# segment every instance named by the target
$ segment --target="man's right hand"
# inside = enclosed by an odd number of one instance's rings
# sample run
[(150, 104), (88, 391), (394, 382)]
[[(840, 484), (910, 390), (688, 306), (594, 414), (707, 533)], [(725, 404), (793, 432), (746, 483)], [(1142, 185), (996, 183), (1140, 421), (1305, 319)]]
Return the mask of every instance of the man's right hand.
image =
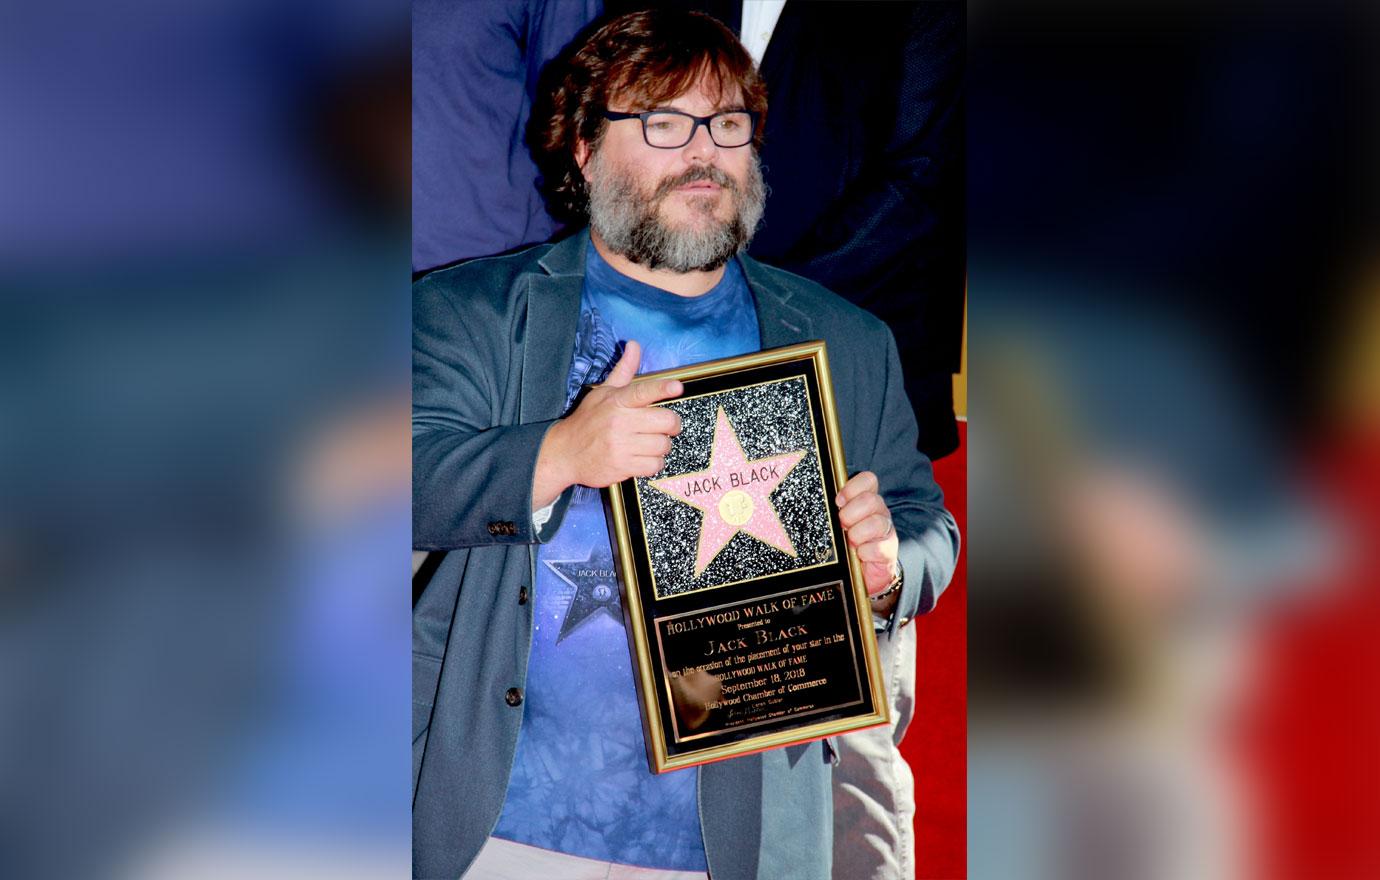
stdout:
[(651, 404), (680, 395), (684, 386), (677, 380), (633, 381), (640, 363), (640, 345), (629, 339), (622, 356), (604, 383), (590, 390), (573, 412), (549, 428), (538, 455), (533, 484), (533, 509), (539, 509), (553, 502), (566, 488), (578, 484), (601, 489), (631, 477), (654, 475), (660, 471), (671, 446), (670, 438), (681, 431), (680, 417), (674, 412)]

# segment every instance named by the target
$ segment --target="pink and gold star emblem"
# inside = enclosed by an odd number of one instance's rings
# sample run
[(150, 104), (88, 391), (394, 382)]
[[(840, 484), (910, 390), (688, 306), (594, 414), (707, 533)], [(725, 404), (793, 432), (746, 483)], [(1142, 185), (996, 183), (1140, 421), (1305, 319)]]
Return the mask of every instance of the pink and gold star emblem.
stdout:
[(742, 532), (793, 557), (797, 552), (780, 521), (769, 497), (807, 453), (803, 450), (748, 461), (725, 411), (719, 407), (709, 467), (704, 470), (649, 481), (650, 485), (677, 500), (699, 509), (703, 516), (693, 575), (698, 577), (737, 533)]

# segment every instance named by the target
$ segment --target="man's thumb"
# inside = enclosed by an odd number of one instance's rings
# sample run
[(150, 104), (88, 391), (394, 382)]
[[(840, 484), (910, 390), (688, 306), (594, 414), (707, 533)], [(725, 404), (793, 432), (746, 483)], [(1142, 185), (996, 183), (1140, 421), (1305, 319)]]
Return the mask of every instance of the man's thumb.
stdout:
[(629, 385), (636, 374), (640, 363), (640, 346), (635, 340), (627, 340), (622, 356), (608, 376), (604, 384), (613, 387), (623, 387)]

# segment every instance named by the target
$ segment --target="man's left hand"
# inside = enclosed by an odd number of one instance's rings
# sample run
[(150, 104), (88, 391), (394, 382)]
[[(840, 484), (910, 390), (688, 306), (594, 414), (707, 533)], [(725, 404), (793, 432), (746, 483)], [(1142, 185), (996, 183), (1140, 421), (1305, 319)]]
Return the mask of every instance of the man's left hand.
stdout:
[(835, 503), (839, 506), (840, 518), (849, 544), (855, 548), (862, 567), (866, 589), (870, 597), (884, 591), (892, 582), (898, 570), (897, 563), (899, 543), (889, 510), (878, 492), (879, 485), (875, 473), (864, 471), (852, 476), (835, 498)]

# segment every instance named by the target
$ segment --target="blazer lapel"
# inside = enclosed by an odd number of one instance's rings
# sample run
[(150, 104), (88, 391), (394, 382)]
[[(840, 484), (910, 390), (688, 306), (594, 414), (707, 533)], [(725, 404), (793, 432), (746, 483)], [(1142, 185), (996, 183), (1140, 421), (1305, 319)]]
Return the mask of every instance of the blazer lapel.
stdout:
[(521, 386), (520, 421), (526, 423), (545, 421), (560, 417), (564, 411), (566, 388), (565, 378), (574, 348), (584, 273), (584, 256), (588, 233), (579, 233), (555, 245), (538, 263), (547, 274), (532, 273), (529, 278)]
[(798, 308), (792, 302), (792, 291), (745, 252), (738, 256), (756, 303), (762, 350), (816, 339), (811, 316)]

